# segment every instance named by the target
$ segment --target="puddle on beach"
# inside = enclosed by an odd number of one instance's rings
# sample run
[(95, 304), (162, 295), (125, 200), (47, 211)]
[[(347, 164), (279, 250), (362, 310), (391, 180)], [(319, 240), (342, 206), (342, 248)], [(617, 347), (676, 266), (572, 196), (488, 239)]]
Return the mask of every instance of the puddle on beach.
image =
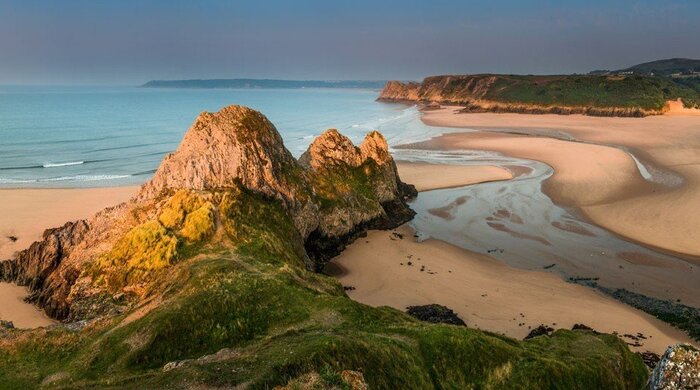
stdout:
[(675, 301), (679, 298), (683, 304), (700, 307), (700, 275), (698, 268), (685, 261), (626, 240), (577, 216), (575, 212), (557, 206), (541, 190), (543, 181), (552, 175), (553, 169), (544, 163), (508, 157), (489, 152), (467, 151), (434, 151), (401, 149), (394, 152), (397, 160), (458, 164), (496, 165), (510, 170), (516, 178), (508, 181), (490, 182), (455, 188), (422, 192), (410, 205), (418, 214), (411, 223), (420, 239), (435, 238), (472, 251), (487, 254), (517, 268), (560, 273), (563, 278), (595, 281), (606, 287), (623, 288), (646, 295)]

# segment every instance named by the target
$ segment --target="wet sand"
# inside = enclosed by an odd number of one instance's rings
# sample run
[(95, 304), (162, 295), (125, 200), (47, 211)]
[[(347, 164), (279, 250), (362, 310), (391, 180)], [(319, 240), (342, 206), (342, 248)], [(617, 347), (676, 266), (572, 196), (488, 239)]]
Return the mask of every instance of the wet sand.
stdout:
[[(496, 151), (515, 156), (543, 161), (555, 168), (555, 174), (546, 182), (544, 191), (559, 204), (576, 207), (596, 224), (628, 238), (673, 253), (683, 254), (686, 258), (700, 265), (700, 241), (696, 238), (700, 223), (700, 186), (700, 116), (696, 111), (675, 109), (668, 115), (639, 118), (609, 118), (605, 117), (507, 114), (456, 114), (454, 106), (425, 112), (422, 118), (427, 125), (464, 128), (489, 131), (449, 134), (432, 140), (432, 148), (466, 148)], [(653, 181), (645, 180), (635, 162), (621, 147), (635, 155), (645, 167), (657, 171), (659, 180)], [(589, 143), (565, 141), (561, 138), (568, 138)], [(503, 131), (516, 131), (523, 134), (508, 134)]]
[[(411, 305), (438, 303), (453, 309), (470, 327), (501, 333), (521, 340), (534, 327), (544, 323), (554, 328), (570, 328), (578, 322), (605, 333), (617, 332), (628, 344), (640, 343), (634, 350), (662, 353), (668, 345), (680, 342), (692, 342), (684, 333), (644, 313), (605, 296), (592, 289), (563, 281), (559, 275), (545, 271), (528, 271), (510, 267), (490, 257), (464, 250), (438, 240), (417, 242), (410, 228), (405, 225), (394, 231), (371, 231), (366, 238), (358, 240), (332, 261), (330, 268), (344, 285), (356, 288), (347, 292), (352, 299), (374, 306), (390, 306), (402, 310)], [(624, 334), (647, 337), (635, 340)]]
[[(93, 188), (57, 189), (0, 189), (0, 260), (10, 258), (14, 252), (27, 248), (32, 243), (40, 239), (45, 229), (60, 226), (69, 221), (86, 218), (106, 207), (118, 204), (129, 199), (136, 192), (138, 187), (130, 186), (128, 187)], [(15, 242), (10, 237), (16, 238)]]

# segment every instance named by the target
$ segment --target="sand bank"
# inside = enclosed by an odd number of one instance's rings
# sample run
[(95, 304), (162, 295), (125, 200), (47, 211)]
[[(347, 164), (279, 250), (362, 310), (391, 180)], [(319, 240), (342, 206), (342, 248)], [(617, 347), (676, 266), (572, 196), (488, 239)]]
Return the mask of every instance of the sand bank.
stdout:
[(88, 217), (106, 207), (118, 204), (129, 199), (136, 192), (137, 187), (89, 188), (63, 189), (0, 189), (0, 259), (9, 258), (14, 252), (27, 248), (31, 243), (40, 239), (44, 230), (48, 228), (60, 226), (66, 222)]
[(471, 184), (502, 180), (507, 180), (513, 177), (512, 173), (507, 170), (500, 167), (488, 165), (440, 165), (424, 163), (397, 161), (397, 167), (402, 181), (415, 185), (418, 191), (425, 191), (446, 188), (450, 188), (463, 186)]
[[(611, 333), (616, 332), (631, 345), (638, 341), (642, 346), (632, 348), (662, 353), (668, 345), (679, 342), (692, 342), (684, 333), (644, 313), (604, 296), (589, 288), (564, 282), (558, 275), (544, 271), (528, 271), (512, 268), (487, 256), (469, 252), (440, 241), (430, 240), (418, 243), (414, 238), (412, 230), (405, 225), (395, 230), (402, 238), (390, 231), (373, 231), (364, 239), (358, 240), (332, 261), (331, 267), (343, 285), (355, 287), (347, 293), (353, 299), (374, 306), (390, 306), (402, 310), (411, 305), (438, 303), (453, 309), (470, 327), (497, 332), (516, 338), (524, 338), (533, 327), (543, 324), (556, 328), (570, 328), (577, 323), (582, 323), (602, 332)], [(624, 334), (647, 337), (635, 340)]]
[[(424, 112), (423, 121), (429, 125), (486, 130), (499, 134), (478, 132), (474, 133), (449, 134), (432, 141), (435, 148), (465, 148), (497, 151), (515, 156), (542, 161), (554, 167), (556, 172), (546, 184), (546, 192), (558, 203), (577, 207), (597, 224), (626, 237), (661, 249), (700, 258), (700, 240), (696, 240), (696, 232), (700, 230), (700, 218), (690, 217), (700, 215), (700, 139), (697, 135), (700, 130), (700, 115), (677, 109), (670, 111), (674, 114), (641, 118), (615, 118), (580, 116), (501, 114), (456, 114), (454, 107)], [(644, 165), (659, 172), (660, 183), (653, 183), (643, 178), (633, 158), (620, 147), (632, 152)], [(538, 137), (501, 133), (504, 131), (514, 131)], [(594, 143), (590, 144), (561, 140), (567, 138)]]

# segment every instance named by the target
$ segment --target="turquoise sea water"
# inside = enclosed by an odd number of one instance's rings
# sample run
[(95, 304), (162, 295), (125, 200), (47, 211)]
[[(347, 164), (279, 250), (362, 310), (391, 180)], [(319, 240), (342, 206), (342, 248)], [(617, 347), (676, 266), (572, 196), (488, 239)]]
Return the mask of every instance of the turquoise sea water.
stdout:
[(282, 135), (286, 145), (295, 156), (299, 156), (315, 136), (328, 128), (336, 128), (357, 142), (371, 129), (383, 130), (393, 144), (410, 139), (410, 134), (420, 134), (425, 130), (416, 127), (417, 110), (401, 105), (374, 102), (379, 92), (374, 90), (321, 89), (273, 90), (203, 90), (149, 89), (130, 87), (34, 87), (0, 86), (0, 187), (66, 187), (109, 186), (141, 183), (149, 178), (165, 154), (175, 149), (186, 131), (201, 111), (215, 111), (229, 104), (241, 104), (262, 111), (276, 126)]

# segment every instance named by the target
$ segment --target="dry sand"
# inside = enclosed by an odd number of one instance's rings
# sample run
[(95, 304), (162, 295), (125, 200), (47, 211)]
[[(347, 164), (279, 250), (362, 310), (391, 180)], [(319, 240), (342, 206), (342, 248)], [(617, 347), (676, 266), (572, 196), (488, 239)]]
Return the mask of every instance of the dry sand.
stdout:
[[(136, 191), (138, 187), (116, 187), (110, 188), (60, 189), (0, 189), (0, 260), (10, 258), (14, 252), (24, 249), (33, 242), (40, 239), (45, 229), (63, 225), (65, 222), (85, 218), (106, 207), (118, 204), (129, 199)], [(27, 293), (26, 288), (7, 283), (0, 283), (0, 319), (12, 321), (17, 328), (33, 328), (49, 325), (54, 322), (35, 306), (22, 302)], [(17, 241), (12, 241), (9, 237), (16, 237)]]
[(425, 191), (438, 189), (459, 187), (471, 184), (502, 180), (509, 180), (514, 176), (507, 170), (500, 167), (488, 165), (442, 165), (422, 163), (398, 161), (397, 166), (401, 180), (407, 183), (415, 185), (418, 191)]
[[(668, 115), (639, 118), (609, 118), (605, 117), (507, 114), (456, 114), (454, 106), (425, 112), (423, 118), (426, 124), (447, 127), (456, 127), (492, 131), (446, 135), (432, 141), (434, 147), (479, 149), (503, 152), (510, 155), (542, 161), (554, 167), (556, 173), (547, 181), (545, 191), (558, 203), (577, 207), (595, 223), (628, 238), (671, 252), (683, 254), (697, 262), (700, 257), (700, 240), (696, 239), (700, 227), (700, 117), (695, 110), (680, 109), (675, 102)], [(682, 185), (671, 188), (650, 183), (643, 179), (632, 158), (621, 149), (603, 145), (624, 146), (643, 162), (684, 179)], [(594, 145), (555, 139), (566, 135), (598, 145)], [(537, 135), (537, 137), (502, 133), (506, 130)]]
[(570, 328), (577, 323), (582, 323), (599, 331), (609, 333), (617, 332), (628, 343), (636, 342), (624, 334), (636, 335), (640, 333), (647, 339), (640, 339), (641, 347), (632, 347), (636, 350), (648, 350), (661, 354), (668, 345), (680, 342), (693, 342), (682, 332), (644, 313), (598, 293), (590, 288), (564, 282), (559, 275), (542, 271), (529, 271), (512, 268), (492, 258), (464, 250), (437, 240), (416, 242), (411, 229), (405, 225), (395, 230), (403, 239), (389, 231), (371, 231), (366, 238), (358, 240), (332, 261), (329, 271), (334, 271), (343, 285), (356, 287), (347, 293), (352, 299), (374, 306), (390, 306), (404, 311), (407, 306), (436, 303), (452, 308), (470, 327), (501, 333), (521, 340), (531, 329), (543, 323), (555, 328)]
[[(40, 239), (45, 229), (60, 226), (69, 221), (86, 218), (106, 207), (118, 204), (127, 200), (136, 193), (137, 187), (90, 188), (62, 189), (0, 189), (0, 259), (10, 258), (14, 252), (27, 248), (31, 243)], [(13, 242), (9, 237), (18, 238)]]

